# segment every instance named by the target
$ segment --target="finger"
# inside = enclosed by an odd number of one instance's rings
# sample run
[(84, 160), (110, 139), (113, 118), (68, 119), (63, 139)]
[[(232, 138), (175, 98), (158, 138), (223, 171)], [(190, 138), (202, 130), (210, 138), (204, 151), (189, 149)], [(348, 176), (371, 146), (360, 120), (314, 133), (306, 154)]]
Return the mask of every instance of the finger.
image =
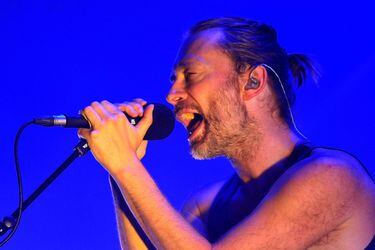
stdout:
[[(139, 116), (143, 116), (143, 114), (144, 110), (142, 105), (138, 103), (133, 101), (134, 102), (124, 102), (125, 106), (131, 107), (131, 109), (135, 111), (138, 117)], [(119, 104), (122, 106), (124, 105)]]
[(132, 106), (127, 102), (119, 104), (118, 105), (117, 107), (122, 111), (134, 118), (140, 115), (139, 114), (136, 110), (135, 110), (133, 106)]
[(80, 128), (77, 133), (79, 138), (85, 139), (87, 140), (89, 138), (90, 134), (90, 130), (88, 129)]
[(138, 103), (142, 105), (143, 106), (147, 104), (147, 101), (144, 100), (140, 98), (137, 98), (133, 100), (133, 101)]
[(143, 116), (144, 110), (143, 106), (140, 104), (136, 102), (131, 102), (130, 105), (137, 111), (139, 116)]
[(142, 159), (146, 153), (147, 146), (148, 142), (147, 140), (143, 140), (139, 146), (136, 152), (139, 159)]
[(121, 112), (122, 111), (113, 104), (108, 101), (105, 100), (100, 103), (103, 105), (103, 106), (108, 112), (112, 114), (116, 114)]
[(148, 106), (145, 111), (144, 116), (138, 123), (136, 126), (136, 127), (139, 131), (142, 134), (140, 135), (145, 135), (147, 131), (151, 125), (153, 121), (153, 117), (152, 115), (154, 107), (152, 104)]
[(140, 145), (142, 147), (147, 147), (148, 143), (148, 140), (143, 140)]
[(135, 102), (139, 104), (140, 104), (140, 106), (142, 109), (142, 115), (140, 116), (143, 116), (144, 110), (147, 103), (148, 102), (140, 98), (137, 98), (133, 100)]
[(142, 140), (142, 141), (137, 150), (138, 151), (139, 150), (141, 152), (145, 152), (148, 142), (148, 140)]
[(91, 105), (97, 113), (102, 120), (106, 120), (111, 117), (111, 115), (103, 106), (103, 105), (98, 102), (93, 102)]
[(88, 106), (83, 110), (82, 114), (90, 123), (93, 128), (97, 128), (101, 125), (102, 121), (102, 120), (98, 114), (94, 109), (92, 106)]
[(142, 104), (141, 104), (143, 100), (139, 99), (135, 99), (131, 102), (125, 102), (126, 104), (130, 106), (137, 112), (138, 116), (143, 116), (144, 109)]

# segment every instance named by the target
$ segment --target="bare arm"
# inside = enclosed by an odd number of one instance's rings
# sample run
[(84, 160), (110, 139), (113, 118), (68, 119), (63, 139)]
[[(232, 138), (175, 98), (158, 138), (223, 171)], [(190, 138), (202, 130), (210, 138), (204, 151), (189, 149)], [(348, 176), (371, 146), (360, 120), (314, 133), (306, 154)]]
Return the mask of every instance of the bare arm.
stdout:
[(282, 177), (275, 185), (271, 192), (252, 214), (245, 218), (243, 222), (234, 228), (217, 243), (211, 244), (188, 223), (168, 202), (136, 155), (136, 150), (152, 121), (151, 109), (145, 110), (145, 116), (135, 128), (107, 101), (101, 104), (95, 103), (84, 111), (94, 127), (93, 131), (80, 131), (88, 141), (91, 149), (98, 161), (109, 171), (116, 181), (124, 197), (144, 230), (158, 249), (240, 249), (247, 248), (260, 249), (279, 248), (294, 249), (309, 246), (349, 218), (354, 208), (355, 200), (358, 193), (358, 169), (345, 162), (328, 157), (309, 159), (301, 162)]
[[(356, 194), (356, 181), (350, 169), (326, 159), (312, 161), (306, 165), (297, 166), (296, 170), (280, 180), (272, 192), (253, 214), (247, 217), (240, 225), (233, 229), (213, 246), (190, 225), (169, 205), (152, 180), (144, 170), (143, 166), (137, 164), (130, 167), (118, 176), (118, 183), (127, 183), (120, 187), (138, 212), (144, 228), (151, 236), (153, 241), (159, 248), (198, 249), (242, 249), (246, 248), (259, 249), (282, 248), (293, 249), (307, 247), (335, 228), (349, 218)], [(142, 194), (137, 191), (141, 182), (143, 187)], [(144, 184), (147, 184), (147, 193)]]
[(109, 178), (113, 196), (116, 216), (117, 226), (121, 249), (138, 249), (136, 250), (148, 249), (136, 230), (133, 225), (134, 224), (138, 226), (140, 225), (135, 221), (135, 217), (129, 218), (128, 216), (131, 212), (122, 195), (117, 185), (112, 178)]
[[(148, 249), (147, 246), (151, 246), (152, 244), (148, 239), (144, 232), (140, 226), (136, 218), (126, 202), (117, 184), (110, 175), (109, 179), (114, 201), (119, 240), (120, 240), (121, 249)], [(133, 117), (142, 116), (143, 114), (143, 107), (147, 102), (142, 99), (138, 98), (130, 102), (126, 102), (120, 103), (116, 105), (122, 112), (125, 112)], [(136, 151), (137, 157), (142, 160), (146, 152), (147, 145), (147, 141), (143, 141), (139, 146)]]

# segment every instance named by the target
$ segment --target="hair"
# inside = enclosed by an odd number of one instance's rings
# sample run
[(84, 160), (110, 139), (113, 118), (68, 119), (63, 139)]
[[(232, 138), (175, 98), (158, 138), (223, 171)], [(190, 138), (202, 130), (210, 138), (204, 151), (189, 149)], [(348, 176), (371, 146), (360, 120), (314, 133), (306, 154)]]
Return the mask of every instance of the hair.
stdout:
[[(259, 22), (247, 19), (235, 17), (232, 18), (226, 17), (224, 18), (217, 18), (205, 20), (194, 25), (188, 32), (187, 36), (193, 36), (203, 31), (214, 29), (220, 30), (223, 34), (223, 38), (218, 41), (219, 45), (233, 60), (238, 74), (243, 73), (244, 66), (249, 66), (254, 67), (262, 64), (266, 64), (273, 68), (278, 75), (283, 84), (290, 106), (295, 102), (295, 96), (292, 86), (292, 81), (296, 82), (298, 87), (303, 84), (309, 74), (316, 82), (320, 74), (312, 61), (308, 56), (301, 54), (288, 54), (279, 44), (277, 40), (277, 32), (273, 27)], [(288, 105), (281, 86), (276, 77), (268, 68), (266, 68), (272, 83), (271, 85), (273, 90), (276, 95), (279, 106), (281, 119), (282, 118), (289, 123), (291, 118)]]

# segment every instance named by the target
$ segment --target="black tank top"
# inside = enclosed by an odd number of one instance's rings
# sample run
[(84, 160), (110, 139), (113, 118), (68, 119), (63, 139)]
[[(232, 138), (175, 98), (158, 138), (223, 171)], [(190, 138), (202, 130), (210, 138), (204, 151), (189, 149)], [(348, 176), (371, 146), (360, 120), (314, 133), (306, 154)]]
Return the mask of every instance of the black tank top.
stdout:
[[(295, 146), (291, 154), (285, 159), (270, 168), (276, 170), (272, 172), (271, 180), (263, 187), (262, 192), (257, 195), (254, 204), (246, 208), (244, 213), (231, 220), (229, 218), (229, 210), (233, 196), (234, 196), (239, 188), (244, 184), (237, 174), (234, 174), (221, 188), (215, 198), (209, 210), (207, 221), (207, 233), (208, 239), (211, 243), (215, 242), (230, 229), (251, 213), (267, 194), (272, 186), (280, 177), (285, 171), (298, 162), (310, 156), (313, 150), (318, 147), (314, 147), (309, 143), (302, 143)], [(364, 166), (356, 157), (351, 155), (356, 158), (370, 176), (371, 176)], [(375, 237), (369, 245), (374, 244)], [(265, 172), (265, 178), (269, 178)], [(325, 148), (330, 149), (339, 150), (333, 148)]]

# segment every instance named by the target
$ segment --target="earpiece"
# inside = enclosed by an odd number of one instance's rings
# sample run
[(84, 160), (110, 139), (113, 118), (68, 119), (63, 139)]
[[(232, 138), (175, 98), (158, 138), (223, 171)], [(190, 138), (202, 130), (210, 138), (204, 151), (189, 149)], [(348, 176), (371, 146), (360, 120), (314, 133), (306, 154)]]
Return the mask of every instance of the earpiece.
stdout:
[[(266, 64), (262, 63), (264, 64), (259, 64), (262, 66), (263, 66), (270, 70), (276, 77), (277, 78), (284, 96), (286, 101), (290, 116), (292, 124), (297, 133), (301, 135), (304, 139), (307, 139), (299, 130), (296, 125), (289, 100), (287, 95), (285, 89), (284, 85), (276, 71), (270, 66)], [(245, 90), (255, 89), (259, 88), (260, 84), (260, 81), (252, 75), (252, 73), (251, 71), (250, 79), (246, 85), (245, 86)], [(257, 64), (255, 67), (258, 66)]]
[(245, 90), (253, 89), (257, 89), (260, 85), (260, 84), (259, 80), (252, 76), (251, 75), (250, 80), (245, 86)]
[(287, 95), (285, 89), (284, 85), (276, 71), (270, 66), (266, 64), (261, 64), (261, 65), (269, 69), (277, 78), (283, 93), (286, 101), (290, 116), (291, 120), (292, 123), (294, 127), (298, 134), (299, 133), (304, 139), (308, 139), (307, 138), (302, 132), (301, 133), (297, 126), (295, 122), (293, 114), (289, 100)]

